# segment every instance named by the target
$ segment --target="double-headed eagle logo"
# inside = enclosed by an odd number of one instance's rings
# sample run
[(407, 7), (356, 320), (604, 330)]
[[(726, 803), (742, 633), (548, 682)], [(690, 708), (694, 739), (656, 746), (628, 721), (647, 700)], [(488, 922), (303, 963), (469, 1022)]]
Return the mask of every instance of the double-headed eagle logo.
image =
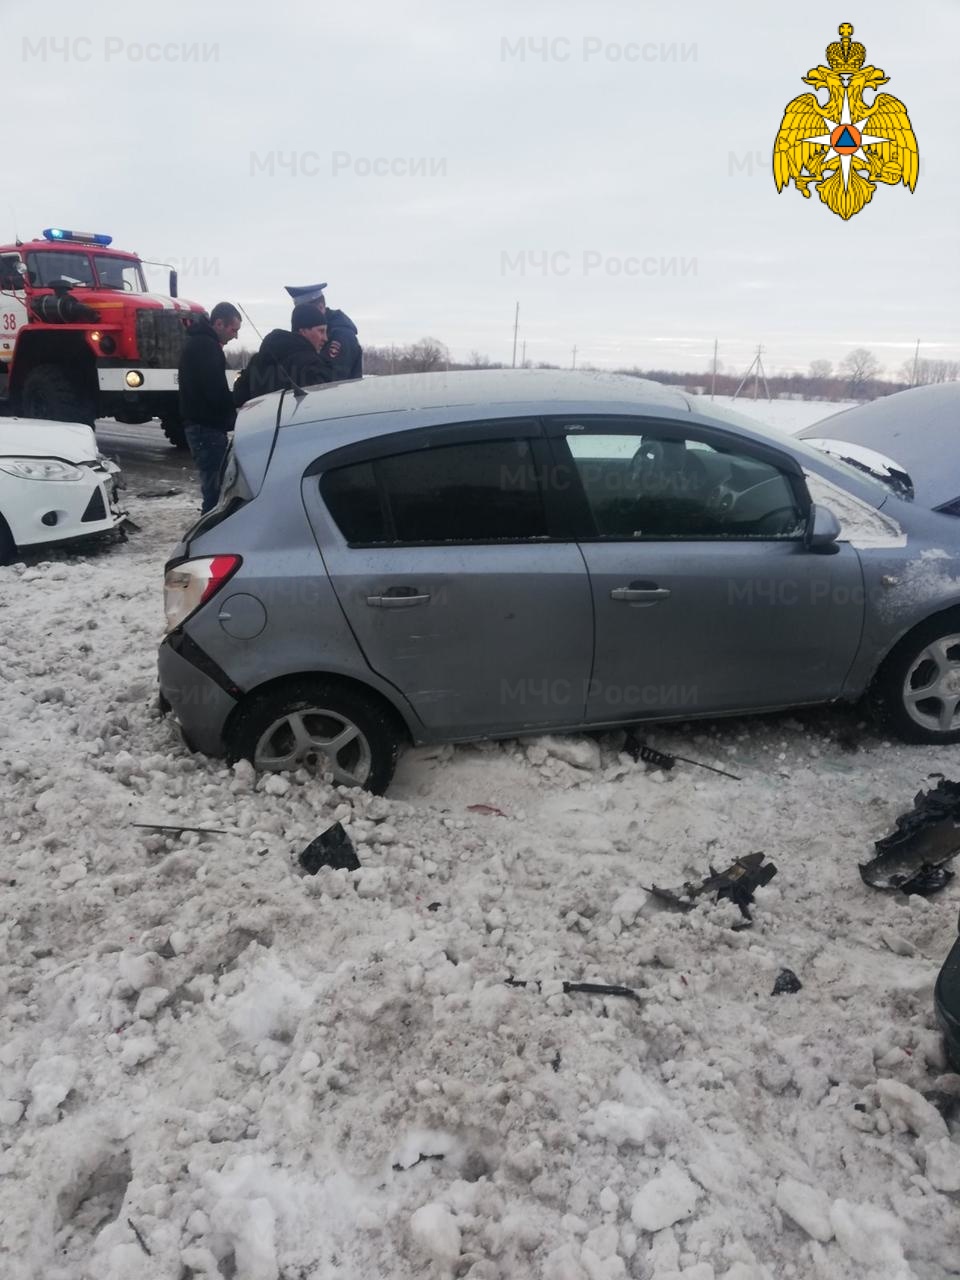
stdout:
[[(895, 185), (902, 182), (911, 192), (915, 189), (919, 170), (919, 152), (905, 104), (892, 95), (875, 91), (889, 80), (880, 67), (864, 66), (866, 51), (864, 44), (852, 41), (854, 27), (846, 21), (839, 26), (840, 40), (829, 43), (825, 54), (830, 67), (820, 65), (810, 70), (802, 82), (828, 92), (827, 100), (821, 104), (815, 92), (799, 95), (788, 104), (774, 145), (773, 170), (778, 192), (792, 181), (803, 196), (809, 198), (811, 183), (830, 210), (845, 220), (860, 212), (872, 198), (878, 182)], [(869, 105), (863, 97), (867, 90), (876, 95)]]

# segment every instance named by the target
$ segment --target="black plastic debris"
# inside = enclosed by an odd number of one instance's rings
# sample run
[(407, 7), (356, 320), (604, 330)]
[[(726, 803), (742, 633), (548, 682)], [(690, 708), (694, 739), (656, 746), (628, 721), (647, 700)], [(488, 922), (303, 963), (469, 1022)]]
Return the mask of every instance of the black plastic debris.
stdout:
[(438, 901), (428, 903), (427, 908), (428, 912), (435, 912), (441, 908), (442, 903)]
[(431, 1161), (443, 1161), (445, 1158), (445, 1153), (419, 1153), (416, 1159), (409, 1163), (396, 1162), (391, 1165), (394, 1172), (403, 1172), (416, 1167), (421, 1164)]
[(803, 984), (791, 969), (783, 968), (775, 981), (771, 994), (775, 996), (796, 993), (802, 990)]
[[(585, 982), (576, 982), (562, 981), (563, 994), (580, 993), (605, 996), (618, 996), (632, 999), (638, 1002), (642, 1002), (642, 996), (631, 988), (615, 985)], [(539, 993), (542, 983), (538, 980), (520, 980), (511, 976), (504, 980), (506, 985), (519, 988), (534, 987)]]
[(716, 767), (678, 755), (669, 754), (658, 750), (650, 746), (633, 730), (629, 730), (626, 735), (623, 749), (636, 761), (640, 760), (666, 771), (671, 770), (678, 761), (714, 772), (738, 781), (742, 779), (738, 776)]
[(875, 842), (876, 857), (858, 867), (863, 881), (874, 888), (924, 895), (941, 890), (955, 874), (943, 865), (960, 853), (960, 783), (941, 778), (934, 788), (916, 793), (912, 808), (897, 817), (894, 832)]
[(654, 897), (684, 911), (692, 909), (696, 904), (697, 899), (706, 894), (716, 894), (715, 902), (725, 899), (735, 903), (746, 920), (753, 920), (749, 909), (757, 889), (766, 885), (774, 878), (778, 870), (775, 864), (765, 861), (765, 853), (755, 852), (737, 859), (727, 868), (719, 872), (710, 865), (710, 875), (698, 884), (686, 882), (680, 890), (663, 889), (653, 884), (647, 889)]
[(300, 865), (307, 874), (314, 875), (324, 866), (351, 871), (359, 869), (361, 865), (351, 840), (340, 822), (337, 822), (310, 843), (301, 853), (298, 860)]

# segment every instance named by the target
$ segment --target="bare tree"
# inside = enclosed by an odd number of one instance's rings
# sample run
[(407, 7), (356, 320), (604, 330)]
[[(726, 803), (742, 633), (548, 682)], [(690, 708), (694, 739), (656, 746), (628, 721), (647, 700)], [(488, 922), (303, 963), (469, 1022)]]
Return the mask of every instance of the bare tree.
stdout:
[(927, 385), (959, 380), (960, 375), (960, 362), (941, 360), (920, 360), (908, 359), (900, 366), (900, 379), (910, 385)]
[(881, 368), (873, 353), (864, 348), (857, 348), (850, 351), (841, 362), (838, 371), (846, 379), (850, 393), (855, 397), (864, 392), (867, 384), (880, 374)]
[(489, 357), (481, 353), (476, 350), (472, 350), (469, 354), (467, 363), (470, 368), (479, 369), (486, 369), (491, 367), (491, 361)]
[(424, 337), (411, 345), (404, 356), (405, 366), (409, 371), (420, 372), (427, 372), (436, 370), (449, 364), (449, 352), (446, 346), (438, 340), (428, 337)]
[(808, 391), (814, 398), (825, 399), (830, 396), (833, 370), (832, 362), (825, 359), (818, 359), (810, 362), (808, 377)]

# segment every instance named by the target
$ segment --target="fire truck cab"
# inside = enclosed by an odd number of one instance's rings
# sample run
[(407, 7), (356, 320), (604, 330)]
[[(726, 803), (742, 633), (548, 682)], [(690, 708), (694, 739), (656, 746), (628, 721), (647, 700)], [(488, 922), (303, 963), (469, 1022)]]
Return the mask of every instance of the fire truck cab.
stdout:
[(111, 236), (49, 228), (37, 240), (0, 246), (0, 406), (25, 417), (94, 424), (96, 417), (109, 416), (126, 423), (141, 423), (157, 416), (168, 439), (178, 448), (185, 445), (178, 406), (177, 368), (187, 329), (204, 308), (178, 298), (176, 272), (170, 271), (169, 297), (148, 291), (140, 256), (110, 248)]

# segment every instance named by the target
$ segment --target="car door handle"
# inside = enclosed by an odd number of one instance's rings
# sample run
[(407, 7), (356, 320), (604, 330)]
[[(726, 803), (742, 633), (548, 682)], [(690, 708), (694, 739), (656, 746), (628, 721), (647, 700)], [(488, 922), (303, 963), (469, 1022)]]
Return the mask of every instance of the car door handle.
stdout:
[(619, 587), (611, 590), (611, 600), (639, 604), (654, 604), (669, 597), (671, 593), (669, 589), (657, 587), (654, 583), (643, 587), (635, 586)]
[(380, 595), (371, 595), (366, 598), (367, 605), (371, 607), (393, 609), (412, 607), (428, 603), (431, 598), (429, 594), (422, 594), (411, 588), (408, 593), (404, 593), (402, 588), (395, 593), (391, 592)]

